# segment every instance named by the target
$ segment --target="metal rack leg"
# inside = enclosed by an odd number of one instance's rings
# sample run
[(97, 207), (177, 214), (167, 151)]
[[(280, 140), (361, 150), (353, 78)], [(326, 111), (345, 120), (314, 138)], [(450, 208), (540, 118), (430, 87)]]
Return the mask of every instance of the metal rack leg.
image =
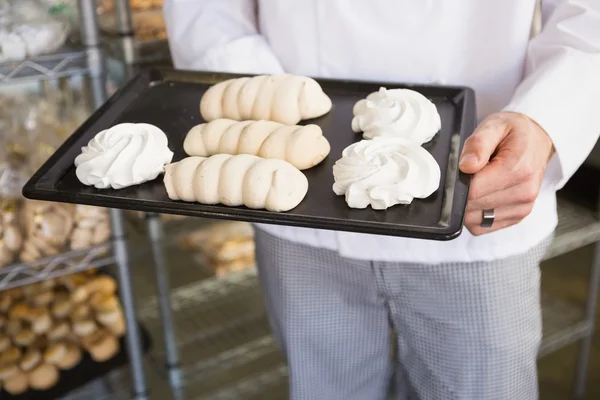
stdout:
[(590, 333), (583, 339), (581, 344), (576, 373), (575, 392), (574, 394), (576, 399), (584, 399), (587, 373), (594, 330), (596, 309), (598, 300), (598, 292), (600, 288), (600, 241), (595, 244), (595, 251), (591, 273), (588, 296), (585, 313), (585, 320), (589, 322), (590, 326)]
[(146, 215), (149, 235), (154, 262), (157, 291), (157, 296), (159, 303), (161, 321), (163, 332), (166, 355), (166, 365), (169, 375), (169, 379), (171, 386), (177, 388), (181, 387), (182, 381), (181, 376), (180, 361), (178, 351), (172, 310), (170, 288), (170, 282), (163, 245), (163, 229), (162, 222), (158, 214), (154, 213), (147, 213)]
[(134, 396), (135, 400), (149, 399), (144, 369), (142, 348), (138, 322), (136, 316), (136, 309), (130, 270), (130, 265), (126, 239), (123, 221), (123, 214), (122, 210), (110, 209), (110, 216), (113, 233), (113, 247), (117, 263), (120, 289), (120, 295), (126, 320), (127, 332), (127, 347), (130, 363)]

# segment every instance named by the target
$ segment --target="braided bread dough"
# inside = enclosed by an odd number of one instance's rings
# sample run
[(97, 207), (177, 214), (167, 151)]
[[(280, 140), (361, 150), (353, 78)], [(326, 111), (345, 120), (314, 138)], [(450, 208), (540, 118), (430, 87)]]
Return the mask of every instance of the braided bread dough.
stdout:
[(219, 119), (193, 127), (188, 133), (183, 144), (185, 152), (191, 156), (200, 156), (204, 157), (216, 154), (250, 154), (265, 158), (272, 158), (285, 160), (301, 170), (310, 168), (320, 163), (330, 153), (330, 144), (324, 136), (320, 127), (313, 124), (305, 126), (293, 125), (286, 125), (275, 122), (262, 120), (258, 121), (237, 121), (229, 119)]
[(295, 126), (301, 120), (319, 117), (329, 112), (332, 107), (331, 99), (324, 93), (320, 85), (313, 78), (287, 74), (280, 75), (263, 75), (251, 77), (236, 78), (217, 83), (208, 89), (201, 98), (200, 111), (202, 116), (207, 122), (220, 118), (227, 118), (237, 120), (269, 120)]
[(308, 188), (308, 181), (304, 174), (286, 161), (274, 159), (265, 159), (252, 155), (245, 154), (237, 155), (218, 154), (207, 158), (201, 157), (188, 157), (179, 162), (167, 165), (164, 182), (169, 198), (173, 200), (181, 200), (189, 202), (196, 201), (205, 204), (222, 204), (230, 206), (244, 206), (255, 209), (265, 209), (276, 212), (289, 210), (297, 206), (306, 195)]

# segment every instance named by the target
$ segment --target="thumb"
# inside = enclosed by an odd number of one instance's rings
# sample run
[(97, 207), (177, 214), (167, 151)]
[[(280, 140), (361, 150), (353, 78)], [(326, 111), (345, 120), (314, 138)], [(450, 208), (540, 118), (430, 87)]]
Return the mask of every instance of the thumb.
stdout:
[(460, 169), (463, 173), (472, 174), (476, 173), (486, 166), (498, 146), (507, 135), (509, 131), (509, 125), (505, 122), (500, 122), (496, 119), (484, 121), (465, 142), (459, 164)]

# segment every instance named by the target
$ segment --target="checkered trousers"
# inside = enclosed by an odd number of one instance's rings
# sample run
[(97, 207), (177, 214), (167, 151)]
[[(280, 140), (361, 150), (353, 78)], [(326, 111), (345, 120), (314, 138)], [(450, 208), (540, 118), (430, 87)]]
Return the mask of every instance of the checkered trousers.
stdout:
[(549, 244), (549, 239), (524, 255), (491, 262), (422, 265), (360, 261), (342, 258), (335, 252), (294, 243), (256, 229), (257, 261), (271, 326), (289, 365), (291, 400), (387, 400), (393, 381), (399, 399), (444, 400), (534, 400), (538, 397), (536, 357), (541, 338), (540, 283), (539, 264)]

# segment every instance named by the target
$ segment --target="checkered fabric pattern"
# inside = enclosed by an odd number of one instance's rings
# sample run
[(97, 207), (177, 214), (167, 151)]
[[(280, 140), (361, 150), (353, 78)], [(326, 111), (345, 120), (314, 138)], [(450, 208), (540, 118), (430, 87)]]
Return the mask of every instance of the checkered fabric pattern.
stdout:
[[(388, 398), (392, 376), (396, 376), (396, 390), (398, 399), (444, 400), (449, 399), (472, 400), (534, 400), (538, 397), (536, 357), (541, 338), (540, 283), (539, 264), (550, 242), (550, 238), (526, 254), (493, 262), (422, 265), (346, 260), (334, 252), (298, 244), (275, 237), (257, 229), (256, 236), (258, 266), (272, 328), (289, 365), (291, 400), (382, 400)], [(390, 354), (396, 349), (397, 367)]]

